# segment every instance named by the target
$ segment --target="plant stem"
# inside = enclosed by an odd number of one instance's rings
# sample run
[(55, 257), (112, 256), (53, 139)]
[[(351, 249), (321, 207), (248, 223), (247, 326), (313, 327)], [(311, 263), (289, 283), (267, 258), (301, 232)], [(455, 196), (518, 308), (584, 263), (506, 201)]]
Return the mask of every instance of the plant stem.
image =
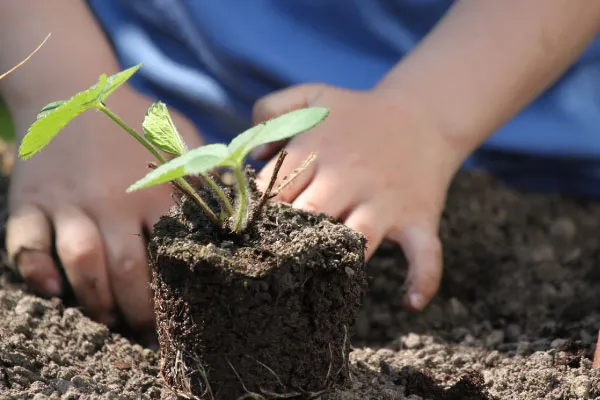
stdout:
[(123, 121), (116, 115), (109, 110), (105, 105), (100, 103), (98, 106), (99, 109), (122, 128), (141, 144), (161, 163), (159, 164), (165, 164), (166, 162), (165, 158), (153, 147), (151, 143), (147, 141), (144, 137), (131, 128)]
[(193, 188), (188, 182), (181, 178), (179, 178), (173, 181), (177, 185), (187, 194), (191, 196), (191, 197), (208, 217), (218, 226), (221, 226), (221, 223), (219, 219), (206, 203)]
[(234, 167), (236, 179), (238, 183), (239, 191), (239, 203), (237, 208), (236, 223), (235, 221), (234, 232), (240, 232), (244, 227), (244, 221), (246, 213), (248, 206), (248, 200), (247, 185), (246, 180), (243, 173), (241, 164)]
[[(165, 164), (166, 162), (165, 158), (152, 146), (152, 144), (130, 127), (115, 114), (108, 109), (104, 104), (99, 103), (97, 107), (99, 109), (122, 128), (147, 149), (161, 164)], [(181, 178), (175, 179), (175, 184), (185, 193), (189, 195), (209, 218), (219, 227), (220, 223), (219, 219), (206, 203), (191, 186), (188, 182)]]
[(203, 176), (208, 184), (215, 192), (221, 199), (226, 209), (228, 215), (231, 216), (234, 214), (233, 206), (223, 191), (210, 176), (206, 175), (204, 176)]

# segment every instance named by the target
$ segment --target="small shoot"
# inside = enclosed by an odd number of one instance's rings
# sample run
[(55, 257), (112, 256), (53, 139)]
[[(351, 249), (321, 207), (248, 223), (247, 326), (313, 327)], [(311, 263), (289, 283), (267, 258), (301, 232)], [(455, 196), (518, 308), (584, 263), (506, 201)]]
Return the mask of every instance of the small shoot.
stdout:
[[(174, 124), (166, 105), (161, 102), (153, 103), (148, 110), (142, 124), (144, 135), (140, 134), (126, 124), (104, 104), (106, 99), (120, 86), (127, 82), (143, 64), (139, 64), (109, 77), (102, 74), (95, 85), (67, 100), (51, 102), (42, 109), (24, 137), (19, 150), (19, 156), (23, 159), (29, 158), (47, 146), (60, 131), (79, 115), (89, 110), (96, 109), (101, 111), (149, 151), (156, 160), (148, 174), (126, 189), (130, 192), (169, 182), (195, 202), (211, 221), (221, 228), (237, 233), (244, 231), (253, 217), (260, 211), (268, 193), (262, 198), (257, 207), (252, 203), (249, 184), (244, 169), (245, 159), (252, 150), (261, 145), (286, 139), (313, 128), (327, 117), (329, 111), (325, 108), (313, 107), (295, 110), (252, 127), (235, 137), (228, 145), (220, 143), (206, 145), (189, 150)], [(216, 167), (230, 169), (235, 177), (235, 191), (233, 199), (229, 198), (218, 184), (208, 174)], [(219, 200), (220, 210), (216, 214), (186, 179), (199, 176)]]
[(155, 147), (172, 156), (182, 156), (187, 150), (186, 146), (182, 138), (179, 134), (173, 122), (165, 104), (160, 101), (151, 105), (142, 124), (145, 136)]

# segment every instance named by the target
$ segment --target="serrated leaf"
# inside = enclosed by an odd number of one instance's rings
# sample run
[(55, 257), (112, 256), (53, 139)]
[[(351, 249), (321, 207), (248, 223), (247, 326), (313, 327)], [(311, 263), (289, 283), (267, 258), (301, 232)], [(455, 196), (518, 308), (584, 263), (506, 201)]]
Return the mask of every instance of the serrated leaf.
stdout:
[(101, 95), (100, 96), (100, 101), (104, 102), (108, 96), (114, 92), (117, 88), (123, 84), (133, 76), (143, 65), (143, 62), (137, 65), (124, 70), (109, 77), (108, 77), (106, 86)]
[(44, 117), (51, 111), (66, 103), (66, 101), (62, 100), (58, 101), (52, 102), (43, 107), (41, 111), (38, 114), (36, 119), (39, 119)]
[(146, 138), (157, 148), (171, 155), (178, 156), (184, 154), (187, 150), (185, 145), (173, 122), (165, 104), (160, 101), (151, 105), (142, 124)]
[(227, 146), (220, 144), (210, 144), (191, 150), (176, 158), (175, 158), (153, 170), (128, 188), (126, 192), (129, 192), (171, 181), (190, 175), (202, 174), (219, 165), (224, 160), (227, 155)]
[(314, 127), (327, 117), (329, 109), (320, 107), (311, 107), (292, 111), (250, 128), (233, 139), (228, 146), (231, 156), (236, 162), (241, 164), (246, 156), (255, 148), (260, 145), (289, 138)]
[(69, 123), (76, 117), (89, 109), (94, 108), (98, 101), (98, 97), (106, 85), (107, 81), (106, 75), (101, 75), (97, 84), (84, 91), (77, 94), (57, 107), (50, 110), (42, 111), (43, 115), (32, 124), (27, 133), (23, 139), (19, 149), (19, 157), (22, 159), (27, 159), (39, 151), (44, 147)]

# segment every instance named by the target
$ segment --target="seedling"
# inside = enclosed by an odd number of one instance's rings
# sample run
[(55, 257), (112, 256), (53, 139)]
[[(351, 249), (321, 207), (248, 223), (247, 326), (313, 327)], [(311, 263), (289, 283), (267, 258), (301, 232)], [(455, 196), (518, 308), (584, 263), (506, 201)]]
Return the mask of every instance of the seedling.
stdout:
[[(243, 169), (245, 159), (254, 148), (261, 145), (289, 138), (312, 128), (328, 116), (328, 109), (318, 107), (306, 108), (293, 111), (252, 127), (237, 136), (228, 145), (220, 143), (206, 145), (189, 150), (175, 126), (164, 103), (160, 102), (153, 103), (148, 110), (142, 124), (144, 135), (140, 134), (126, 124), (106, 106), (105, 102), (109, 95), (133, 76), (143, 64), (139, 64), (109, 77), (103, 74), (95, 85), (65, 101), (57, 101), (49, 104), (42, 109), (21, 143), (19, 155), (23, 160), (32, 156), (51, 142), (54, 137), (75, 118), (84, 112), (95, 109), (100, 110), (148, 150), (154, 157), (158, 163), (152, 171), (128, 188), (127, 193), (167, 182), (171, 182), (197, 204), (207, 217), (220, 227), (225, 228), (237, 233), (242, 232), (248, 225), (253, 204), (249, 191), (249, 184)], [(218, 216), (185, 178), (198, 175), (216, 195), (221, 207)], [(235, 194), (231, 200), (208, 173), (218, 167), (229, 169), (235, 177)]]

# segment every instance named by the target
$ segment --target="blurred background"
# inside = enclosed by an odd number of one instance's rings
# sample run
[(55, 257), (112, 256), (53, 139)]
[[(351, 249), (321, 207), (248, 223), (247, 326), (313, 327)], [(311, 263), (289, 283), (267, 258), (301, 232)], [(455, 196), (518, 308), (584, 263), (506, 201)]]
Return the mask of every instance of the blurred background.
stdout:
[(3, 173), (8, 173), (12, 170), (12, 166), (14, 162), (14, 154), (15, 144), (14, 127), (12, 119), (8, 110), (2, 98), (0, 98), (0, 167)]

